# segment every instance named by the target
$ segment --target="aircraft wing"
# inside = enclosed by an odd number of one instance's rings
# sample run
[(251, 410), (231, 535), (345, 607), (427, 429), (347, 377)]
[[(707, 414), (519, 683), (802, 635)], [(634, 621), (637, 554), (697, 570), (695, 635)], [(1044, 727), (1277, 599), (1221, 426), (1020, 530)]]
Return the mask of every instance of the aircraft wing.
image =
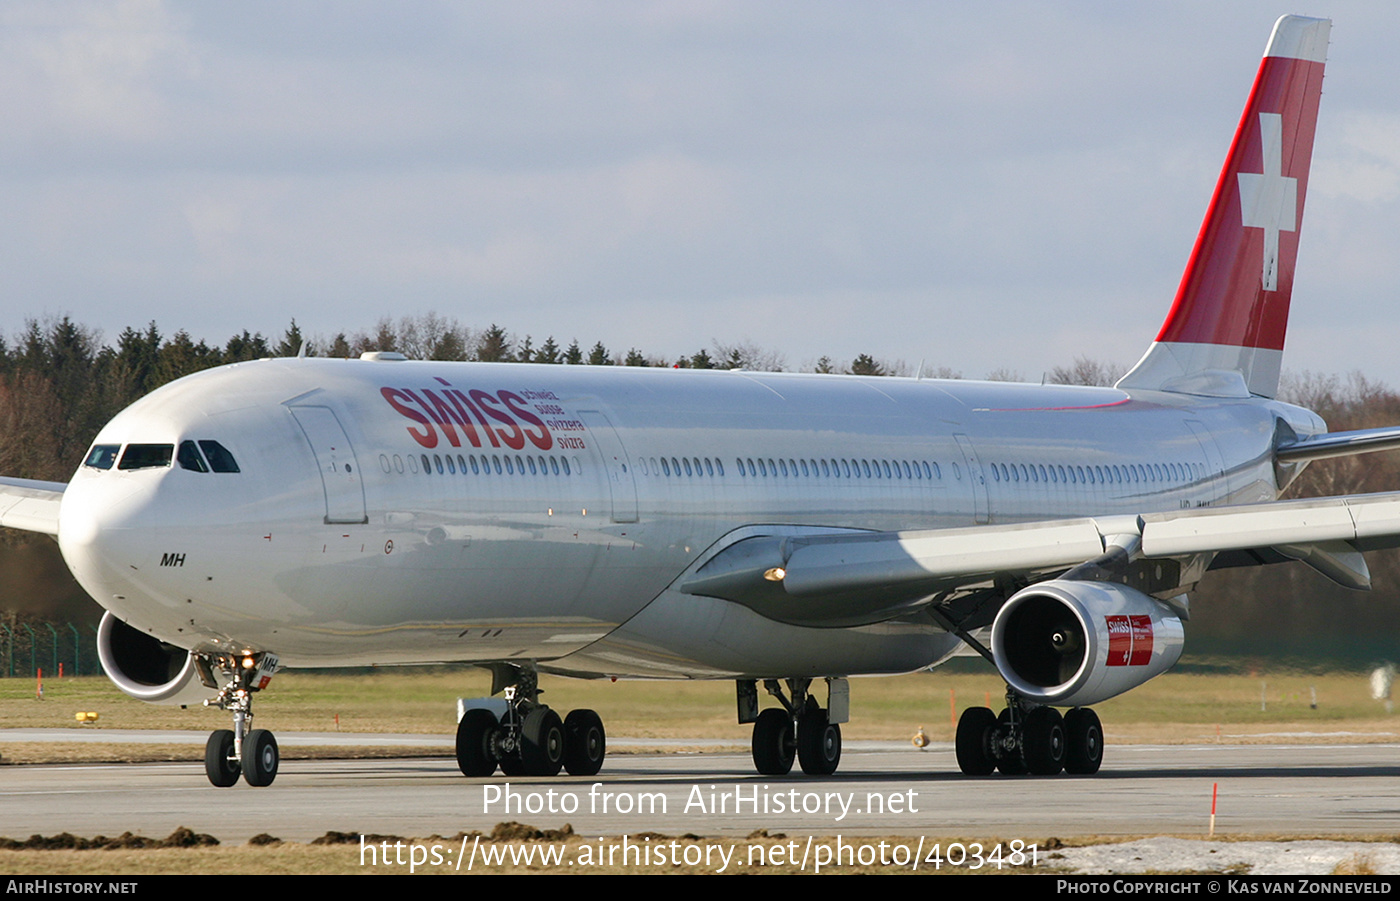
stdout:
[[(1111, 516), (924, 531), (826, 534), (807, 537), (750, 537), (728, 546), (680, 581), (679, 591), (731, 600), (779, 621), (818, 626), (844, 626), (882, 621), (907, 613), (955, 591), (1009, 577), (1034, 580), (1083, 566), (1095, 567), (1116, 556), (1121, 564), (1169, 560), (1176, 569), (1166, 577), (1156, 576), (1159, 589), (1170, 589), (1185, 563), (1202, 573), (1219, 556), (1218, 567), (1299, 560), (1348, 588), (1369, 589), (1371, 580), (1361, 551), (1400, 546), (1400, 492), (1121, 516)], [(1082, 578), (1099, 578), (1089, 571)]]
[(67, 484), (42, 481), (11, 478), (0, 478), (0, 527), (40, 532), (54, 536), (58, 535), (59, 508)]

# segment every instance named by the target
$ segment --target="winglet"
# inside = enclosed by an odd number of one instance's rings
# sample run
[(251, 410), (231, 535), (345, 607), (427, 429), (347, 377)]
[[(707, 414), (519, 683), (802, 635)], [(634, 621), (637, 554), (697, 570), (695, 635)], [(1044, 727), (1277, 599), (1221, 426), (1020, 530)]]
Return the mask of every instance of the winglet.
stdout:
[(1277, 389), (1331, 21), (1285, 15), (1276, 24), (1170, 312), (1145, 357), (1118, 383), (1120, 388), (1174, 391), (1188, 394), (1275, 396)]

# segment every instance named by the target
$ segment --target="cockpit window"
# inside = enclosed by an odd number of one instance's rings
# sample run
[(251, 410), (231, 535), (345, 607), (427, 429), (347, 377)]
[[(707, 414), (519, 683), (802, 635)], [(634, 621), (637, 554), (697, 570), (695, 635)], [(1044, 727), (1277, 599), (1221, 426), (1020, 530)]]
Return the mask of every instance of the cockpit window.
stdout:
[(200, 440), (198, 443), (208, 461), (209, 465), (213, 472), (220, 473), (239, 473), (240, 469), (233, 456), (224, 446), (217, 441), (211, 440)]
[(84, 463), (85, 466), (106, 470), (111, 469), (115, 462), (121, 445), (111, 444), (100, 444), (92, 447)]
[(170, 465), (174, 449), (173, 444), (128, 444), (118, 465), (118, 470), (131, 470), (147, 468), (166, 467)]
[(184, 440), (179, 446), (176, 458), (181, 468), (197, 472), (208, 472), (209, 468), (193, 440)]

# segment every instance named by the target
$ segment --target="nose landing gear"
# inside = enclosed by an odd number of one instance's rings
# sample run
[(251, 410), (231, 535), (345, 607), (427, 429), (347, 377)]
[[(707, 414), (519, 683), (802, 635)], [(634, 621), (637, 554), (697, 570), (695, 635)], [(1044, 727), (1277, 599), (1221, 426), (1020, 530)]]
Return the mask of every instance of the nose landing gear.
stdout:
[[(252, 718), (252, 693), (264, 688), (279, 667), (278, 658), (269, 652), (236, 656), (221, 655), (197, 658), (201, 675), (207, 685), (223, 684), (217, 697), (204, 704), (233, 712), (234, 729), (214, 730), (206, 743), (205, 768), (208, 779), (215, 787), (229, 787), (237, 783), (240, 774), (251, 787), (269, 786), (275, 779), (280, 761), (278, 745), (272, 731), (249, 728)], [(216, 667), (223, 678), (217, 681), (212, 674)]]

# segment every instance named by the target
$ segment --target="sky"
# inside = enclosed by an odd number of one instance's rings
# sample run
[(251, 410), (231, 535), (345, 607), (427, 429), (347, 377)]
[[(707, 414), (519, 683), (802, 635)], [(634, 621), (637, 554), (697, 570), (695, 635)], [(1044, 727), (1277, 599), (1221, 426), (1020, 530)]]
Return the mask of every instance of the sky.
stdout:
[(1080, 355), (1130, 366), (1147, 347), (1168, 309), (1275, 18), (1288, 11), (1335, 19), (1295, 286), (1285, 369), (1364, 374), (1400, 388), (1400, 55), (1400, 7), (1386, 0), (1316, 0), (1301, 10), (1260, 2), (726, 2), (207, 2), (10, 0), (0, 14), (0, 332), (13, 337), (29, 319), (68, 315), (114, 339), (124, 327), (150, 323), (218, 343), (245, 329), (279, 338), (292, 318), (311, 336), (372, 329), (379, 319), (434, 313), (480, 329), (495, 322), (516, 335), (673, 357), (744, 340), (782, 353), (787, 369), (810, 368), (823, 354), (844, 365), (859, 354), (980, 377), (999, 369), (1033, 380)]

